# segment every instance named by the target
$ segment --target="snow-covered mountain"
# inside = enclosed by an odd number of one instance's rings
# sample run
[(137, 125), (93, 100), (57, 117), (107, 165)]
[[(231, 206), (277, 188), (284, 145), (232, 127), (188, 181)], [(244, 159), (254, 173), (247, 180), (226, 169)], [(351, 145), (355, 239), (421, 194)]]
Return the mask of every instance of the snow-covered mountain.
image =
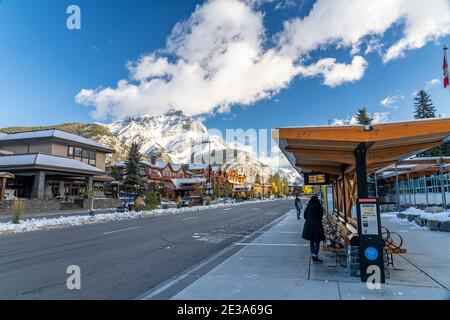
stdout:
[[(153, 155), (177, 163), (197, 163), (201, 162), (208, 163), (209, 148), (221, 167), (235, 168), (253, 178), (258, 174), (265, 177), (278, 172), (283, 176), (287, 176), (292, 183), (300, 177), (293, 168), (288, 166), (273, 168), (259, 160), (256, 155), (252, 152), (226, 142), (219, 135), (210, 135), (202, 120), (187, 116), (182, 111), (171, 110), (162, 115), (152, 116), (145, 116), (130, 118), (107, 125), (113, 135), (125, 148), (133, 142), (139, 142), (142, 146), (141, 152), (148, 157)], [(226, 159), (221, 155), (228, 154)]]

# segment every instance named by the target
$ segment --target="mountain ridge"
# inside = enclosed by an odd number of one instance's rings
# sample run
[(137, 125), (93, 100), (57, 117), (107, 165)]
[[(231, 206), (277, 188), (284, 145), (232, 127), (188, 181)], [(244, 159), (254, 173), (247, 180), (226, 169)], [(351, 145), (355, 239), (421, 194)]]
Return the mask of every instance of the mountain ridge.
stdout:
[[(76, 122), (47, 126), (25, 127), (11, 127), (0, 130), (10, 133), (32, 130), (50, 129), (55, 128), (79, 135), (106, 145), (116, 150), (115, 154), (111, 155), (108, 160), (112, 162), (123, 160), (131, 143), (136, 142), (141, 144), (141, 152), (147, 158), (153, 156), (176, 163), (209, 163), (208, 155), (210, 147), (213, 159), (215, 154), (221, 168), (234, 168), (245, 174), (252, 183), (257, 174), (265, 178), (277, 173), (283, 176), (287, 176), (290, 182), (296, 181), (299, 177), (298, 173), (292, 168), (275, 168), (259, 160), (257, 156), (244, 148), (225, 142), (223, 138), (216, 135), (209, 135), (208, 130), (203, 121), (186, 115), (180, 110), (172, 109), (161, 115), (144, 115), (137, 117), (130, 117), (108, 124), (100, 124), (96, 123), (86, 124)], [(226, 159), (217, 156), (221, 153), (232, 156)], [(212, 158), (211, 163), (217, 164)]]

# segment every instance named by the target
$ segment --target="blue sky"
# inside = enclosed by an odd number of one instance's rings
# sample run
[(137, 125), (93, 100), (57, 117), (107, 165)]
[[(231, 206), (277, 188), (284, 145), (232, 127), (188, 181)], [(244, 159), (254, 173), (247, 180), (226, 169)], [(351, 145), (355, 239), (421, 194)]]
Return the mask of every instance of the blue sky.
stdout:
[[(132, 1), (116, 0), (109, 1), (79, 0), (74, 1), (48, 0), (39, 5), (33, 0), (2, 0), (0, 4), (0, 106), (1, 112), (0, 127), (23, 125), (43, 125), (72, 122), (112, 121), (115, 116), (108, 112), (102, 119), (94, 118), (91, 113), (96, 107), (98, 94), (103, 89), (109, 87), (116, 91), (118, 80), (130, 78), (126, 64), (130, 61), (137, 61), (143, 55), (166, 56), (171, 64), (180, 59), (173, 52), (161, 53), (157, 50), (166, 48), (166, 41), (176, 23), (188, 19), (202, 1), (179, 0), (153, 1), (136, 0)], [(209, 115), (198, 114), (206, 118), (207, 127), (223, 129), (228, 128), (270, 128), (287, 126), (327, 124), (329, 120), (349, 118), (358, 108), (366, 107), (372, 112), (386, 112), (390, 121), (412, 119), (413, 92), (427, 87), (440, 114), (450, 115), (450, 93), (437, 83), (427, 85), (427, 81), (442, 78), (442, 45), (450, 42), (450, 36), (444, 35), (433, 41), (428, 41), (424, 46), (405, 51), (403, 56), (384, 63), (381, 55), (375, 52), (364, 54), (364, 44), (359, 54), (368, 64), (359, 80), (345, 81), (335, 86), (326, 85), (321, 74), (292, 76), (286, 85), (271, 84), (264, 92), (271, 92), (261, 99), (253, 97), (251, 103), (239, 103), (247, 98), (239, 96), (224, 109), (230, 110), (224, 113), (218, 112), (213, 102), (204, 104), (210, 111)], [(263, 42), (263, 53), (275, 46), (270, 37), (282, 31), (284, 22), (297, 17), (301, 19), (310, 12), (314, 1), (298, 1), (294, 3), (272, 0), (252, 7), (246, 14), (263, 13), (262, 22), (268, 40)], [(339, 63), (350, 64), (354, 55), (349, 47), (326, 46), (319, 49), (310, 49), (295, 62), (306, 68), (325, 58), (334, 58)], [(72, 3), (81, 7), (82, 30), (67, 30), (66, 25), (66, 9)], [(392, 25), (380, 38), (380, 43), (390, 46), (401, 38), (403, 27), (401, 22)], [(95, 90), (89, 96), (90, 106), (77, 103), (75, 99), (82, 89)], [(380, 103), (390, 96), (399, 100), (387, 107)], [(195, 100), (190, 103), (190, 114), (195, 110)], [(121, 107), (126, 111), (127, 104), (123, 103)], [(222, 101), (211, 96), (211, 101)]]

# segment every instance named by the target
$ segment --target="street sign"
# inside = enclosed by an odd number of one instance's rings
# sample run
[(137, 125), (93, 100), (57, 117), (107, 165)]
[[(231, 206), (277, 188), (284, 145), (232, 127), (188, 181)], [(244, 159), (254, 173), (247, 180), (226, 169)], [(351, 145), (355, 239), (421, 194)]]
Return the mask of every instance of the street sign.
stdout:
[(330, 179), (329, 174), (321, 173), (316, 173), (312, 174), (308, 173), (304, 173), (304, 184), (307, 185), (326, 185), (330, 184)]

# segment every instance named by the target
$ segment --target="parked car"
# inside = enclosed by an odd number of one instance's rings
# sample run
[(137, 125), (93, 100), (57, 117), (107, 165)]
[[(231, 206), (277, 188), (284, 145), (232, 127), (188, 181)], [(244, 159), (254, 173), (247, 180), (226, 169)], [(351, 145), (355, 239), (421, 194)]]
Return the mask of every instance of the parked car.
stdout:
[(182, 205), (183, 207), (192, 206), (199, 206), (203, 205), (203, 197), (199, 196), (186, 196), (182, 198)]

